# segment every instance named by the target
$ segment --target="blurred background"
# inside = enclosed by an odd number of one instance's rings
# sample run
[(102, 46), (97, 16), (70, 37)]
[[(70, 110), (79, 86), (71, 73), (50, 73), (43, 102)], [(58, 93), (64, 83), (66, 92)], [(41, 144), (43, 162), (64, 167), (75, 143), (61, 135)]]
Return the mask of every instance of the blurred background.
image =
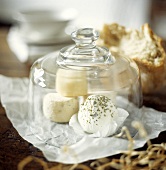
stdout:
[(130, 0), (88, 0), (81, 1), (77, 0), (46, 0), (48, 1), (42, 0), (27, 0), (29, 1), (23, 0), (0, 0), (0, 18), (1, 22), (7, 22), (12, 23), (14, 22), (13, 17), (17, 11), (21, 11), (29, 9), (47, 9), (56, 10), (58, 9), (63, 10), (67, 8), (73, 8), (77, 10), (78, 11), (78, 15), (75, 21), (75, 24), (79, 24), (79, 26), (86, 26), (101, 27), (103, 23), (107, 23), (116, 22), (123, 25), (136, 28), (140, 27), (140, 25), (148, 21), (149, 21), (149, 15), (151, 8), (151, 0), (140, 0), (136, 1)]
[[(102, 29), (104, 23), (111, 23), (116, 22), (127, 27), (139, 29), (145, 22), (149, 23), (154, 32), (160, 36), (164, 39), (166, 39), (166, 0), (136, 0), (138, 1), (130, 0), (86, 0), (82, 1), (76, 0), (46, 0), (48, 1), (42, 0), (0, 0), (0, 27), (8, 26), (7, 41), (10, 49), (18, 59), (22, 62), (27, 62), (31, 63), (38, 58), (50, 52), (61, 49), (63, 47), (72, 43), (70, 36), (70, 33), (76, 29), (82, 27), (93, 27), (97, 29)], [(60, 27), (60, 21), (68, 21)], [(48, 13), (34, 13), (37, 11), (43, 11)], [(47, 12), (51, 11), (51, 15)]]

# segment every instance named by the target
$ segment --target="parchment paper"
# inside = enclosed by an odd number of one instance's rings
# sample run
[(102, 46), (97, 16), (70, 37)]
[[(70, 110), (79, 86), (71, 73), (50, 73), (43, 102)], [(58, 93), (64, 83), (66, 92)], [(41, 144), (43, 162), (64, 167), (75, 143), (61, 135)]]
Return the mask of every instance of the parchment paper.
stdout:
[[(1, 102), (6, 111), (7, 116), (10, 120), (20, 135), (26, 140), (31, 143), (42, 151), (46, 158), (50, 161), (54, 161), (64, 163), (79, 163), (84, 161), (113, 155), (121, 152), (128, 149), (128, 141), (125, 139), (113, 137), (99, 138), (95, 138), (87, 136), (83, 137), (76, 134), (72, 128), (68, 124), (62, 125), (58, 125), (54, 126), (55, 133), (55, 140), (51, 141), (47, 140), (47, 134), (45, 134), (45, 140), (40, 140), (40, 134), (36, 134), (32, 133), (32, 128), (35, 128), (35, 123), (29, 118), (28, 113), (28, 96), (27, 98), (28, 90), (28, 86), (29, 82), (28, 78), (10, 78), (0, 75), (0, 92)], [(153, 109), (145, 107), (142, 107), (142, 122), (148, 134), (149, 140), (158, 136), (160, 132), (166, 130), (166, 113), (157, 111)], [(140, 138), (137, 132), (134, 137), (135, 141), (134, 144), (134, 148), (142, 147), (145, 143), (147, 139)], [(57, 147), (54, 146), (56, 141)], [(64, 145), (64, 140), (67, 141)], [(36, 127), (37, 128), (41, 127)]]

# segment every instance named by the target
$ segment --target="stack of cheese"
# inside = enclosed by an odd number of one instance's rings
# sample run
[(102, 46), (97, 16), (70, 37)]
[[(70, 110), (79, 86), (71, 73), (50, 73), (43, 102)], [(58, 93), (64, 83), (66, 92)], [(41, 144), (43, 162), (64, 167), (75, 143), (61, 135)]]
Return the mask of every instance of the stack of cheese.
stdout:
[(61, 123), (69, 122), (70, 119), (73, 114), (77, 113), (79, 109), (79, 105), (78, 96), (86, 96), (87, 94), (87, 85), (86, 72), (84, 71), (77, 71), (64, 69), (60, 69), (57, 71), (56, 80), (56, 89), (57, 93), (49, 93), (44, 97), (43, 102), (43, 110), (45, 117), (53, 121)]
[[(98, 94), (95, 94), (88, 96), (88, 84), (86, 75), (86, 71), (75, 71), (71, 70), (59, 69), (57, 73), (56, 82), (56, 87), (57, 93), (49, 93), (44, 97), (43, 102), (43, 110), (45, 117), (55, 122), (63, 123), (68, 122), (70, 126), (71, 126), (75, 129), (72, 123), (74, 119), (73, 117), (77, 117), (76, 120), (79, 120), (79, 124), (82, 128), (84, 132), (88, 133), (93, 134), (98, 137), (106, 137), (114, 134), (117, 130), (122, 124), (128, 115), (128, 113), (122, 109), (117, 109), (113, 102), (110, 98), (116, 98), (112, 93), (108, 94), (107, 93), (102, 95)], [(87, 98), (79, 108), (79, 100), (80, 96)], [(76, 125), (76, 132), (78, 129)]]

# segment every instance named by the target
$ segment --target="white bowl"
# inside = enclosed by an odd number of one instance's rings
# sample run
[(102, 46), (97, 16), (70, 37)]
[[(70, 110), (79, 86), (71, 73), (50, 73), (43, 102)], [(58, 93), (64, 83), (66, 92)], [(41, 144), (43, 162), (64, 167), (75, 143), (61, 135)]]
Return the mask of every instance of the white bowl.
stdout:
[(76, 16), (76, 10), (74, 9), (67, 9), (65, 10), (60, 11), (54, 10), (28, 10), (20, 11), (15, 17), (15, 19), (19, 25), (21, 35), (26, 36), (26, 37), (29, 36), (38, 38), (42, 36), (42, 37), (46, 37), (46, 38), (64, 33), (64, 29), (68, 26), (69, 22), (71, 22)]

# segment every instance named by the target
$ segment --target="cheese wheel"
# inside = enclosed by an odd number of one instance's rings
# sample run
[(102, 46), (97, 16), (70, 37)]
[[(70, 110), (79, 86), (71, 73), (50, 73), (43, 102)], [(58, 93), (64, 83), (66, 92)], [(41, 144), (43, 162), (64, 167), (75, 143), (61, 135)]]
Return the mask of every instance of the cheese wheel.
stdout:
[(82, 96), (87, 95), (87, 82), (86, 73), (85, 71), (67, 70), (63, 69), (59, 69), (57, 72), (56, 81), (56, 89), (58, 93), (59, 93), (63, 96), (70, 97)]
[(47, 118), (53, 121), (61, 123), (69, 122), (70, 119), (72, 115), (78, 112), (79, 108), (79, 104), (77, 99), (76, 98), (72, 98), (64, 97), (57, 93), (48, 93), (48, 94), (44, 96), (43, 103), (43, 112), (46, 118)]

